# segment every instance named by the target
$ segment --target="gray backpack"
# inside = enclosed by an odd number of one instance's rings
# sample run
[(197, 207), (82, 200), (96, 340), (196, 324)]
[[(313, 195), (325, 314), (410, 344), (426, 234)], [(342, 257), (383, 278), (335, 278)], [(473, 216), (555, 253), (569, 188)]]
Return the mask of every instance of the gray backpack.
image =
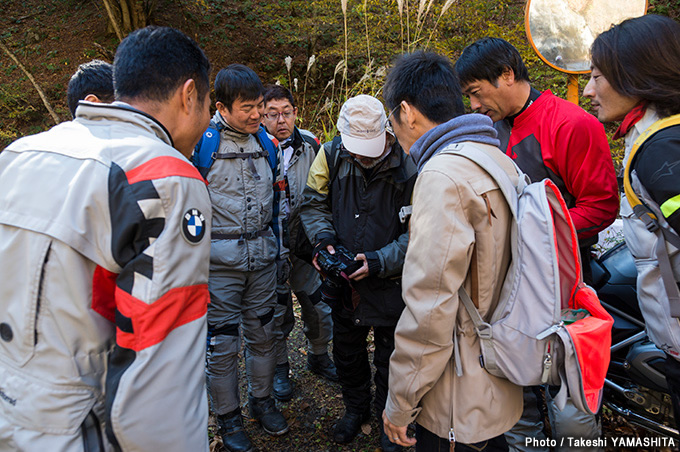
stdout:
[[(512, 214), (511, 233), (511, 261), (501, 292), (499, 303), (488, 322), (483, 320), (474, 303), (462, 287), (459, 291), (460, 299), (472, 319), (481, 347), (480, 363), (490, 373), (522, 386), (549, 384), (562, 386), (555, 402), (562, 408), (567, 399), (567, 389), (576, 407), (589, 414), (598, 412), (610, 353), (612, 318), (602, 307), (594, 291), (583, 283), (577, 236), (567, 207), (557, 187), (548, 179), (532, 184), (518, 168), (519, 182), (516, 187), (495, 159), (506, 158), (500, 151), (496, 154), (481, 145), (466, 142), (452, 145), (443, 151), (470, 159), (486, 171), (497, 183), (508, 203)], [(457, 373), (463, 370), (457, 365)]]

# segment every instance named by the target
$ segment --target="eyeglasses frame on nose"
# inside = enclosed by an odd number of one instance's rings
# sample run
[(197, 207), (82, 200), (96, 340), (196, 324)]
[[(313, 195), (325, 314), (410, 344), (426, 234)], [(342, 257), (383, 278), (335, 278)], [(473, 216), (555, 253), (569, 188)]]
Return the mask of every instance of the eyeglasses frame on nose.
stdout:
[(267, 120), (274, 121), (278, 121), (281, 116), (285, 119), (289, 119), (294, 116), (295, 112), (292, 110), (289, 111), (275, 112), (270, 113), (266, 113), (263, 115)]

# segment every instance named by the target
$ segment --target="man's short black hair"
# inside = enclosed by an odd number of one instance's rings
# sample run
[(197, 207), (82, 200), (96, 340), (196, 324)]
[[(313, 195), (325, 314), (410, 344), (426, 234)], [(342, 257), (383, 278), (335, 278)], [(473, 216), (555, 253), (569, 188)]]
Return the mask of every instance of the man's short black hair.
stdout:
[(527, 69), (517, 49), (507, 41), (497, 38), (488, 37), (481, 39), (466, 47), (454, 65), (462, 86), (478, 80), (485, 80), (495, 85), (498, 79), (506, 69), (511, 69), (514, 73), (515, 80), (530, 81)]
[(96, 96), (103, 102), (112, 103), (114, 99), (113, 74), (113, 67), (110, 63), (96, 59), (86, 63), (81, 64), (69, 80), (67, 91), (67, 101), (72, 117), (75, 117), (75, 111), (79, 100), (83, 100), (87, 95), (92, 94)]
[(162, 102), (166, 100), (183, 84), (189, 79), (194, 79), (200, 100), (209, 92), (209, 80), (210, 64), (208, 59), (196, 42), (181, 31), (168, 27), (150, 26), (130, 33), (119, 45), (114, 59), (114, 78), (115, 96), (117, 100), (136, 99)]
[[(452, 63), (447, 57), (431, 52), (418, 51), (413, 53), (400, 55), (395, 62), (386, 79), (382, 94), (387, 107), (391, 112), (404, 101), (416, 107), (418, 111), (431, 121), (440, 124), (465, 113), (460, 86)], [(399, 122), (399, 115), (393, 114), (394, 121)]]
[(294, 99), (290, 90), (280, 85), (269, 85), (265, 88), (264, 99), (265, 105), (272, 100), (287, 100), (290, 102), (291, 106), (295, 108), (296, 106)]
[(221, 102), (230, 112), (234, 102), (239, 99), (246, 101), (255, 100), (264, 95), (264, 86), (260, 79), (254, 71), (246, 66), (241, 64), (232, 64), (218, 72), (215, 81), (215, 95), (216, 101)]

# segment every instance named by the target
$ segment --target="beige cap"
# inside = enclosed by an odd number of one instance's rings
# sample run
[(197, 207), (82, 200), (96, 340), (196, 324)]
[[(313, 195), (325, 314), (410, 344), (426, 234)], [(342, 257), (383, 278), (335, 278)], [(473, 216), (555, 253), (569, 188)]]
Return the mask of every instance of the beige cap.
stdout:
[(380, 157), (384, 153), (386, 138), (386, 131), (385, 127), (387, 119), (383, 105), (379, 100), (372, 96), (362, 94), (349, 99), (342, 105), (337, 123), (337, 128), (340, 133), (344, 147), (351, 153), (370, 158)]

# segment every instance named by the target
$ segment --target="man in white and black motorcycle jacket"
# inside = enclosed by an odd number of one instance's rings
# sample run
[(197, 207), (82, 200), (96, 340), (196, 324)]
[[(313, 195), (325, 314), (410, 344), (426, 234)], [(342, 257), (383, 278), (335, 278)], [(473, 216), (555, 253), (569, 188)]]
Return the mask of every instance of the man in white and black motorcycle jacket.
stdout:
[(120, 43), (114, 61), (116, 103), (108, 104), (80, 102), (73, 121), (60, 124), (49, 131), (17, 140), (0, 154), (0, 451), (83, 451), (208, 451), (208, 415), (204, 369), (208, 278), (210, 203), (204, 180), (187, 159), (209, 121), (209, 61), (195, 42), (181, 32), (170, 28), (150, 27), (135, 31)]
[(295, 294), (304, 324), (304, 333), (308, 340), (307, 369), (332, 381), (338, 380), (335, 366), (328, 353), (328, 344), (332, 337), (331, 309), (321, 298), (321, 278), (311, 263), (311, 245), (301, 224), (300, 213), (302, 198), (310, 168), (318, 152), (320, 145), (319, 140), (310, 132), (295, 126), (298, 110), (290, 90), (280, 85), (271, 85), (266, 88), (264, 96), (265, 110), (263, 123), (277, 146), (281, 172), (280, 207), (285, 219), (281, 232), (284, 245), (290, 249), (289, 256), (291, 267), (287, 280), (280, 281), (277, 288), (278, 302), (275, 317), (277, 338), (276, 347), (276, 368), (273, 387), (274, 396), (280, 400), (288, 400), (293, 396), (294, 383), (290, 381), (287, 347), (287, 339), (294, 326), (294, 319), (291, 289)]
[(220, 435), (226, 448), (231, 452), (252, 450), (252, 445), (242, 427), (238, 374), (238, 356), (240, 349), (239, 325), (243, 332), (250, 415), (259, 422), (267, 433), (277, 436), (288, 432), (288, 425), (271, 396), (276, 361), (274, 315), (276, 304), (277, 266), (285, 276), (287, 250), (280, 247), (273, 228), (279, 224), (278, 214), (274, 217), (274, 185), (276, 178), (262, 135), (269, 140), (263, 130), (259, 136), (264, 105), (264, 86), (255, 72), (242, 64), (233, 64), (218, 72), (215, 82), (216, 112), (210, 124), (219, 131), (219, 146), (207, 175), (207, 181), (213, 209), (209, 286), (211, 301), (208, 311), (209, 343), (207, 366), (207, 384), (213, 412), (217, 415)]

